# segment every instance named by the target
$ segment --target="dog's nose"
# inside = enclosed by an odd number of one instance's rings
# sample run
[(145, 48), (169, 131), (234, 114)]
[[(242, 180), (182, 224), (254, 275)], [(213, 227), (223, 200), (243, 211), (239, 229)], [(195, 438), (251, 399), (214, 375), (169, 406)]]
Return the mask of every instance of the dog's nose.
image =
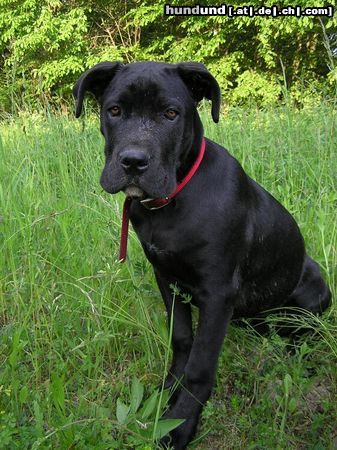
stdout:
[(135, 149), (129, 149), (123, 151), (120, 156), (120, 161), (123, 168), (127, 173), (139, 174), (146, 171), (148, 167), (149, 161), (149, 157), (144, 151)]

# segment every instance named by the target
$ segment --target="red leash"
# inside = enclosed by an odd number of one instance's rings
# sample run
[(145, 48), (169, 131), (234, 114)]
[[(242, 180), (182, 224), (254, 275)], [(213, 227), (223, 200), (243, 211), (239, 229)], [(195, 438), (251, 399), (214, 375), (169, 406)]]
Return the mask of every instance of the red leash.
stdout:
[(132, 197), (126, 197), (126, 198), (124, 202), (122, 220), (121, 236), (120, 245), (119, 258), (119, 262), (123, 263), (126, 259), (127, 249), (128, 236), (129, 222), (129, 218), (130, 206), (132, 201)]
[[(204, 156), (206, 146), (206, 142), (203, 136), (198, 157), (188, 173), (183, 179), (177, 186), (174, 192), (167, 197), (163, 198), (153, 199), (145, 199), (139, 202), (145, 207), (150, 210), (154, 210), (159, 209), (167, 205), (185, 186), (191, 179), (199, 167)], [(119, 257), (119, 262), (123, 263), (126, 259), (127, 251), (128, 234), (130, 209), (132, 198), (130, 197), (126, 197), (123, 208), (121, 235)]]

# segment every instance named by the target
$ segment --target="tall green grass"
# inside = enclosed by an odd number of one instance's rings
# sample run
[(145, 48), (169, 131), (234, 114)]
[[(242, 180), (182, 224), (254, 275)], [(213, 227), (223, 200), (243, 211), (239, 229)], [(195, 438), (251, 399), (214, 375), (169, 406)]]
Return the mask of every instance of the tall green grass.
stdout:
[[(143, 431), (146, 427), (135, 410), (133, 423), (120, 420), (140, 386), (145, 386), (144, 396), (159, 409), (160, 397), (153, 394), (155, 387), (161, 384), (169, 352), (165, 312), (150, 268), (132, 231), (130, 235), (128, 263), (121, 266), (117, 261), (123, 195), (110, 196), (102, 191), (98, 182), (103, 163), (103, 140), (99, 132), (98, 120), (91, 115), (81, 122), (60, 114), (41, 116), (22, 113), (18, 118), (6, 120), (0, 126), (0, 448), (56, 448), (65, 449), (152, 448)], [(313, 336), (307, 336), (294, 347), (271, 331), (269, 338), (258, 336), (248, 329), (231, 328), (222, 352), (215, 393), (205, 409), (201, 432), (208, 435), (195, 444), (198, 449), (219, 448), (330, 448), (336, 440), (337, 330), (335, 302), (329, 312), (320, 318), (309, 316), (299, 320), (317, 331)], [(324, 275), (336, 296), (337, 240), (336, 212), (337, 208), (337, 129), (336, 111), (327, 104), (316, 109), (300, 111), (284, 108), (267, 111), (249, 110), (232, 110), (222, 117), (220, 125), (214, 125), (207, 114), (203, 113), (206, 136), (224, 145), (239, 159), (247, 172), (267, 189), (290, 210), (299, 223), (310, 255), (320, 263)], [(153, 409), (152, 420), (159, 416)]]

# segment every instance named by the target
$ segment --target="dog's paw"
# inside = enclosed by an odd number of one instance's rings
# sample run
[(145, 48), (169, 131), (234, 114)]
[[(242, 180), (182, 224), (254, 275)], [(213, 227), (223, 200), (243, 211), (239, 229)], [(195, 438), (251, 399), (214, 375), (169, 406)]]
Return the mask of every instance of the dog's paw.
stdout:
[[(184, 450), (193, 437), (194, 436), (197, 424), (197, 420), (190, 419), (186, 419), (182, 424), (165, 436), (160, 440), (160, 444), (162, 448), (166, 450), (170, 449), (175, 450)], [(164, 416), (164, 418), (172, 418), (172, 412), (168, 411)]]
[(163, 449), (168, 450), (183, 450), (187, 448), (187, 445), (190, 440), (189, 437), (182, 432), (178, 432), (174, 430), (171, 433), (160, 440), (160, 443)]
[(173, 446), (172, 438), (170, 434), (169, 434), (165, 436), (160, 440), (160, 448), (164, 450), (168, 450), (172, 448)]
[(162, 449), (165, 450), (182, 450), (186, 449), (187, 445), (187, 441), (185, 445), (181, 442), (173, 437), (175, 432), (171, 432), (171, 433), (160, 440), (160, 444)]

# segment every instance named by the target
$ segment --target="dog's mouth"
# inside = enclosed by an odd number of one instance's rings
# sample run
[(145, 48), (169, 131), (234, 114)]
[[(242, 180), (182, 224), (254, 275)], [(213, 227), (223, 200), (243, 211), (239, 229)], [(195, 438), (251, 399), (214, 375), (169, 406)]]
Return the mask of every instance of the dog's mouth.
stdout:
[(130, 184), (130, 185), (124, 188), (123, 190), (126, 196), (134, 199), (138, 199), (140, 200), (145, 198), (146, 197), (147, 197), (146, 193), (139, 187), (133, 184)]
[(132, 177), (127, 177), (123, 175), (112, 177), (111, 171), (103, 170), (100, 181), (101, 185), (105, 191), (111, 194), (115, 194), (121, 191), (127, 196), (136, 200), (141, 200), (149, 198), (164, 198), (174, 191), (176, 183), (172, 180), (168, 180), (168, 176), (165, 175), (159, 179), (161, 180), (155, 179), (153, 183), (154, 176), (150, 177)]
[(121, 189), (125, 194), (128, 197), (132, 198), (136, 200), (142, 200), (150, 198), (154, 199), (155, 198), (163, 198), (169, 195), (169, 193), (174, 189), (169, 190), (156, 187), (149, 184), (144, 181), (140, 183), (134, 180), (130, 181), (130, 182), (125, 184)]

